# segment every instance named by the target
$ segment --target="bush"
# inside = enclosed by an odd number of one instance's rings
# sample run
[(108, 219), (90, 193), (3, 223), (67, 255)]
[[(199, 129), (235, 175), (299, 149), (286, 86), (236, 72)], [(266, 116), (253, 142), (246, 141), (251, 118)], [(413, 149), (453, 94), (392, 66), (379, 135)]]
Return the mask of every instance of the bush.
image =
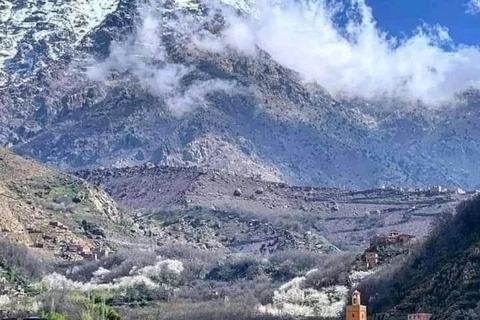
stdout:
[(240, 280), (252, 280), (262, 273), (263, 268), (260, 259), (252, 255), (248, 255), (238, 258), (234, 258), (233, 261), (229, 261), (211, 270), (207, 276), (207, 280), (211, 280), (229, 282)]
[(41, 314), (42, 317), (49, 320), (67, 320), (66, 316), (65, 316), (62, 314), (52, 311), (48, 312), (45, 312)]
[[(50, 315), (55, 316), (58, 314), (68, 319), (80, 319), (83, 309), (83, 305), (81, 301), (76, 296), (74, 300), (69, 292), (62, 291), (53, 291), (43, 295), (37, 298), (38, 303), (44, 306), (43, 309), (45, 317), (49, 319), (46, 315)], [(79, 297), (84, 299), (83, 295)]]
[(307, 272), (315, 268), (324, 260), (326, 255), (305, 251), (284, 251), (273, 254), (269, 259), (269, 265), (266, 271), (273, 279), (275, 281), (286, 282), (292, 279), (292, 278), (305, 275)]
[(39, 277), (43, 275), (45, 271), (45, 265), (30, 253), (26, 247), (19, 244), (12, 243), (8, 239), (0, 237), (0, 265), (7, 269), (11, 273), (12, 279), (19, 278), (26, 280)]
[(164, 245), (156, 250), (157, 255), (170, 259), (179, 260), (183, 262), (184, 270), (181, 274), (180, 283), (182, 285), (188, 285), (198, 280), (204, 280), (210, 271), (220, 262), (225, 259), (225, 256), (219, 253), (195, 248), (187, 245), (177, 244), (173, 244), (169, 245)]
[(71, 319), (94, 320), (104, 319), (105, 320), (121, 320), (120, 315), (106, 303), (106, 299), (104, 297), (98, 296), (87, 297), (81, 293), (77, 292), (51, 292), (40, 300), (41, 304), (45, 306), (44, 312), (40, 315), (49, 320), (64, 320)]
[(143, 251), (123, 251), (111, 255), (100, 260), (88, 262), (79, 266), (75, 266), (68, 274), (69, 278), (74, 281), (88, 282), (94, 277), (94, 273), (101, 267), (110, 271), (102, 280), (102, 282), (107, 283), (118, 277), (128, 276), (134, 266), (141, 268), (145, 266), (154, 264), (156, 260), (156, 256), (154, 253)]
[(156, 288), (150, 288), (142, 284), (139, 284), (128, 288), (124, 294), (116, 296), (108, 300), (108, 305), (123, 305), (127, 304), (132, 307), (142, 307), (147, 305), (153, 301), (167, 301), (171, 295), (171, 291), (168, 290), (162, 287)]
[(306, 286), (318, 290), (325, 287), (336, 285), (349, 285), (349, 275), (352, 269), (352, 266), (356, 258), (356, 255), (352, 253), (337, 253), (339, 254), (325, 255), (316, 268), (317, 270), (308, 274), (306, 281)]

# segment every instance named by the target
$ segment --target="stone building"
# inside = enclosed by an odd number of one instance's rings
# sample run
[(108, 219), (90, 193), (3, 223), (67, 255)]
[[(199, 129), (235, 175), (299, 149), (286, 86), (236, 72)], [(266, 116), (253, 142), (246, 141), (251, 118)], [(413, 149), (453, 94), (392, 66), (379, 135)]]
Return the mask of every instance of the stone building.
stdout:
[(92, 255), (93, 256), (93, 260), (97, 260), (108, 257), (110, 253), (114, 252), (108, 247), (106, 246), (101, 246), (96, 248), (95, 248)]
[(432, 314), (428, 313), (417, 313), (413, 314), (409, 314), (407, 319), (410, 320), (430, 320), (432, 316)]
[(414, 241), (416, 238), (415, 236), (410, 234), (400, 233), (396, 231), (392, 231), (384, 235), (378, 235), (373, 237), (370, 241), (370, 247), (372, 248), (391, 245), (397, 244), (398, 245), (403, 245)]
[(367, 307), (363, 305), (361, 305), (361, 296), (359, 291), (355, 290), (352, 296), (352, 304), (346, 307), (346, 320), (367, 320)]
[(367, 269), (371, 269), (376, 267), (378, 263), (378, 254), (375, 252), (366, 252), (366, 257)]

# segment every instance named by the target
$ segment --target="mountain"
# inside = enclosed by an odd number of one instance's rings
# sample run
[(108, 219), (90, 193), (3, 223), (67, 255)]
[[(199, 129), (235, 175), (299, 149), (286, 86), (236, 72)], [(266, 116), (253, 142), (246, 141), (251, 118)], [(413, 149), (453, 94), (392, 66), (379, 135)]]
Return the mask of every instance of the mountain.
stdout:
[[(34, 310), (42, 303), (42, 310), (52, 312), (51, 301), (56, 300), (57, 310), (74, 319), (76, 310), (85, 310), (89, 300), (87, 291), (109, 296), (108, 306), (117, 310), (127, 319), (154, 314), (158, 308), (166, 308), (173, 319), (195, 318), (190, 310), (218, 319), (249, 310), (251, 319), (318, 316), (324, 319), (337, 319), (343, 310), (348, 289), (359, 282), (374, 317), (402, 318), (406, 312), (428, 310), (445, 319), (476, 319), (476, 264), (478, 199), (469, 201), (460, 207), (458, 215), (448, 217), (443, 214), (472, 195), (459, 192), (418, 191), (387, 188), (356, 192), (337, 189), (298, 187), (205, 169), (160, 167), (151, 164), (128, 168), (85, 170), (76, 172), (76, 176), (52, 169), (0, 149), (0, 225), (2, 229), (0, 247), (5, 256), (0, 263), (0, 276), (7, 280), (0, 303), (15, 315)], [(363, 253), (372, 235), (397, 230), (415, 234), (421, 241), (437, 217), (445, 219), (418, 252), (414, 246), (384, 248), (380, 255), (380, 269), (366, 270)], [(54, 263), (46, 267), (20, 247), (8, 244), (4, 238), (28, 246), (34, 256)], [(119, 251), (91, 262), (90, 253), (107, 247)], [(398, 263), (398, 259), (409, 255), (406, 266)], [(340, 253), (335, 245), (354, 251)], [(228, 296), (233, 304), (218, 302)]]
[(1, 4), (0, 23), (0, 144), (45, 163), (67, 169), (132, 166), (150, 162), (160, 165), (183, 167), (194, 166), (248, 176), (259, 176), (266, 180), (302, 185), (357, 188), (363, 189), (383, 185), (446, 185), (476, 188), (480, 177), (475, 165), (478, 154), (478, 95), (474, 92), (465, 94), (459, 107), (433, 110), (421, 106), (387, 101), (374, 102), (335, 99), (319, 85), (305, 82), (297, 73), (284, 67), (259, 48), (253, 53), (230, 48), (216, 51), (216, 37), (227, 29), (230, 17), (247, 12), (250, 3), (241, 1), (210, 6), (192, 1), (157, 1), (141, 2), (114, 0), (98, 3), (84, 0), (48, 2), (6, 0)]

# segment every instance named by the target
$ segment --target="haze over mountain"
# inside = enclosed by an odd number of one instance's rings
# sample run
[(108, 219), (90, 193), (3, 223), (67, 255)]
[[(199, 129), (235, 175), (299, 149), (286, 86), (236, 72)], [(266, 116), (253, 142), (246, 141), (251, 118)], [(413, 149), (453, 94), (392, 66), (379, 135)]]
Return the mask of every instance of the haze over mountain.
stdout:
[(229, 3), (178, 1), (137, 2), (110, 0), (101, 4), (85, 1), (62, 2), (57, 5), (30, 1), (19, 3), (8, 1), (2, 5), (1, 22), (3, 35), (0, 39), (1, 54), (0, 143), (46, 163), (70, 169), (136, 165), (148, 162), (165, 165), (215, 168), (247, 176), (261, 175), (264, 179), (306, 185), (364, 188), (385, 184), (410, 186), (439, 184), (477, 188), (479, 175), (476, 165), (478, 154), (478, 87), (480, 54), (478, 48), (453, 45), (444, 27), (424, 26), (411, 38), (395, 39), (377, 30), (370, 8), (362, 2), (315, 2), (307, 3), (235, 2)]

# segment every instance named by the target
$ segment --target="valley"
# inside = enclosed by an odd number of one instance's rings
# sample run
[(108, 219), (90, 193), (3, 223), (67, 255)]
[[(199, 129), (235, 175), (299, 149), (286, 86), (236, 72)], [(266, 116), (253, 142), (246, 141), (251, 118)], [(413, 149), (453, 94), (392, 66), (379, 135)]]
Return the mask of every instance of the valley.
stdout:
[[(18, 253), (3, 261), (3, 272), (8, 275), (16, 264), (21, 273), (3, 277), (3, 310), (12, 315), (35, 312), (35, 302), (63, 301), (63, 306), (58, 305), (47, 314), (72, 314), (79, 298), (88, 304), (88, 295), (93, 294), (103, 298), (108, 291), (108, 307), (131, 320), (161, 310), (166, 319), (183, 319), (183, 308), (196, 310), (207, 317), (212, 317), (208, 306), (223, 301), (231, 301), (214, 309), (218, 315), (263, 319), (271, 317), (319, 317), (324, 320), (341, 317), (349, 291), (360, 283), (361, 287), (410, 260), (435, 228), (436, 221), (476, 194), (456, 188), (401, 189), (385, 188), (361, 191), (308, 187), (295, 187), (283, 183), (195, 168), (160, 167), (150, 164), (129, 168), (85, 170), (67, 174), (48, 168), (3, 150), (1, 156), (3, 196), (11, 200), (2, 201), (1, 248), (15, 252), (23, 245), (28, 246), (28, 265), (13, 259)], [(380, 239), (394, 231), (413, 239), (408, 242), (391, 242)], [(377, 252), (378, 265), (367, 267), (365, 253)], [(179, 311), (170, 310), (172, 303), (184, 305)], [(250, 313), (239, 312), (247, 306), (253, 307)], [(12, 306), (20, 302), (24, 307), (24, 311)], [(32, 273), (30, 265), (35, 265), (36, 272)], [(291, 296), (300, 291), (300, 297)]]
[[(368, 1), (133, 0), (0, 0), (0, 319), (91, 320), (358, 320), (475, 320), (480, 318), (480, 190), (480, 86), (479, 47), (454, 42), (443, 25), (420, 24), (411, 35), (393, 36), (379, 26)], [(468, 5), (472, 21), (478, 13)]]
[(393, 230), (413, 234), (420, 238), (427, 236), (434, 218), (444, 212), (453, 211), (460, 202), (471, 197), (473, 193), (468, 194), (462, 190), (455, 189), (439, 191), (434, 187), (419, 189), (390, 188), (361, 191), (308, 187), (296, 187), (281, 183), (269, 182), (253, 178), (225, 174), (219, 171), (212, 171), (189, 168), (153, 167), (149, 165), (123, 169), (109, 169), (75, 172), (79, 176), (107, 191), (119, 203), (135, 213), (137, 222), (146, 223), (157, 215), (167, 214), (175, 211), (178, 219), (183, 215), (187, 216), (196, 210), (215, 219), (226, 221), (250, 217), (253, 224), (281, 225), (303, 237), (308, 233), (321, 235), (337, 246), (345, 249), (364, 248), (368, 245), (371, 238), (377, 234), (385, 234)]

